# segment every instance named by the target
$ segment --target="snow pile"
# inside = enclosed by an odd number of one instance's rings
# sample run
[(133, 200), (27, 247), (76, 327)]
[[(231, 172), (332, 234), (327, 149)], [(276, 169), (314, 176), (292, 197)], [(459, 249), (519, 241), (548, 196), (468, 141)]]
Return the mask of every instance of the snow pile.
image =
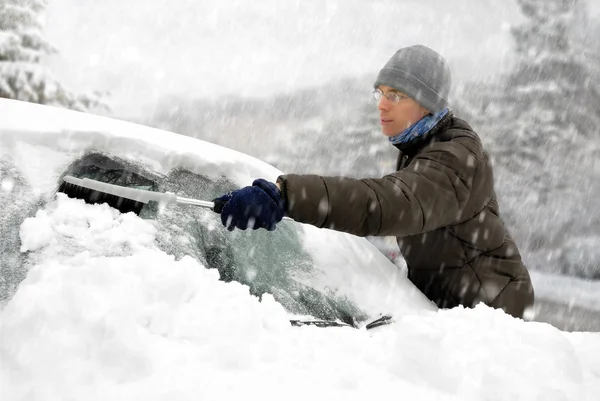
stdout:
[(260, 300), (250, 295), (246, 286), (218, 281), (217, 271), (206, 269), (190, 256), (177, 261), (155, 247), (156, 225), (131, 214), (121, 215), (104, 205), (87, 205), (59, 194), (57, 200), (22, 224), (20, 234), (31, 267), (27, 277), (1, 314), (0, 365), (0, 400), (125, 399), (129, 400), (278, 399), (304, 400), (308, 398), (361, 400), (389, 396), (425, 400), (574, 400), (593, 399), (600, 390), (600, 333), (563, 333), (547, 324), (523, 322), (486, 307), (442, 311), (416, 310), (399, 318), (394, 324), (371, 331), (342, 328), (290, 327), (286, 311), (267, 294)]

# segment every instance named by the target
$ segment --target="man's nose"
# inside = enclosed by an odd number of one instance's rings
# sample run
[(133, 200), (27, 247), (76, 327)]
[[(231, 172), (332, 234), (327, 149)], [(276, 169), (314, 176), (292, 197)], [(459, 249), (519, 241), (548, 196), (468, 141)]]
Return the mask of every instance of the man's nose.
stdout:
[(378, 109), (381, 111), (387, 111), (390, 109), (391, 105), (391, 103), (387, 97), (383, 96), (382, 96), (379, 101), (378, 104)]

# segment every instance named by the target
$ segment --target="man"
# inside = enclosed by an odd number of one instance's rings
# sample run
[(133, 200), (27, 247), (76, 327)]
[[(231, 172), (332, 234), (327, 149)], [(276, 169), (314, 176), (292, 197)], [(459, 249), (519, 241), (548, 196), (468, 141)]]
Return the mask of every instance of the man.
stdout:
[(399, 151), (396, 172), (379, 179), (358, 179), (289, 174), (278, 177), (276, 184), (260, 179), (249, 186), (215, 199), (215, 211), (220, 212), (223, 224), (230, 229), (263, 228), (274, 230), (278, 222), (286, 215), (300, 222), (362, 236), (396, 236), (399, 247), (408, 267), (408, 277), (424, 294), (441, 308), (449, 308), (461, 305), (472, 307), (481, 302), (520, 318), (533, 303), (534, 295), (530, 277), (513, 240), (504, 227), (495, 194), (492, 166), (478, 136), (466, 122), (454, 116), (447, 100), (451, 84), (450, 72), (444, 57), (424, 46), (419, 45), (399, 49), (380, 71), (374, 85), (383, 133)]

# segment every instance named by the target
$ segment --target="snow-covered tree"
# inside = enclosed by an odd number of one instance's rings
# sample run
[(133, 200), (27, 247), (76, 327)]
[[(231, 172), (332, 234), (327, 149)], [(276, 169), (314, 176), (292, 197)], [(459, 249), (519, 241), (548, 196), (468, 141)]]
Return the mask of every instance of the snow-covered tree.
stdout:
[[(521, 246), (529, 265), (533, 268), (590, 276), (590, 266), (572, 265), (573, 257), (564, 257), (572, 254), (573, 244), (582, 237), (600, 237), (600, 213), (595, 205), (600, 193), (599, 178), (600, 136), (600, 100), (597, 67), (597, 36), (591, 35), (593, 24), (587, 18), (587, 0), (516, 0), (526, 21), (512, 29), (516, 61), (512, 71), (499, 82), (486, 83), (480, 82), (460, 85), (455, 92), (457, 108), (481, 135), (491, 153), (496, 175), (496, 186), (507, 224)], [(592, 256), (586, 254), (580, 260), (592, 260)], [(597, 267), (600, 260), (594, 259)]]
[[(590, 70), (586, 64), (586, 50), (581, 42), (576, 40), (579, 32), (577, 28), (587, 24), (586, 11), (587, 2), (583, 0), (517, 0), (524, 15), (529, 20), (522, 25), (514, 28), (512, 32), (515, 42), (518, 59), (517, 67), (508, 80), (507, 94), (514, 100), (513, 104), (519, 108), (519, 115), (532, 117), (537, 126), (544, 128), (530, 131), (525, 137), (536, 142), (563, 139), (562, 131), (572, 128), (580, 135), (588, 138), (597, 136), (597, 126), (600, 115), (598, 108), (600, 97), (597, 84), (592, 78)], [(553, 126), (553, 130), (549, 132), (547, 126)]]
[(505, 82), (505, 89), (492, 101), (495, 112), (494, 122), (484, 121), (488, 116), (481, 116), (481, 125), (491, 130), (487, 139), (492, 143), (493, 159), (496, 164), (500, 196), (506, 199), (507, 216), (515, 230), (515, 234), (532, 254), (538, 252), (539, 258), (534, 264), (540, 268), (559, 263), (560, 253), (566, 250), (572, 238), (582, 235), (596, 235), (595, 229), (600, 219), (593, 206), (595, 198), (600, 197), (600, 190), (594, 183), (598, 180), (595, 162), (599, 154), (598, 143), (600, 139), (600, 97), (597, 81), (592, 74), (592, 68), (584, 42), (578, 39), (579, 28), (587, 23), (585, 18), (587, 2), (583, 0), (517, 0), (527, 21), (512, 29), (517, 57), (517, 64)]
[(0, 0), (0, 97), (85, 111), (97, 107), (105, 107), (99, 94), (87, 95), (80, 95), (73, 93), (64, 87), (49, 70), (42, 65), (42, 58), (54, 54), (57, 50), (43, 37), (43, 23), (42, 16), (46, 6), (46, 0)]

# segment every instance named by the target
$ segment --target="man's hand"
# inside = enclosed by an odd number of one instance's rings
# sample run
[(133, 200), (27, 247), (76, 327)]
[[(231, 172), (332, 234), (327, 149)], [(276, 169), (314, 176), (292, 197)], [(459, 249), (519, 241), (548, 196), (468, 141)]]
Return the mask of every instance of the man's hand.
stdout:
[(214, 211), (221, 214), (221, 220), (223, 225), (230, 231), (236, 228), (243, 230), (250, 228), (254, 229), (263, 228), (272, 231), (276, 228), (276, 224), (281, 221), (285, 213), (285, 206), (278, 185), (263, 179), (258, 179), (253, 182), (252, 186), (248, 186), (217, 198), (214, 201), (215, 204)]

